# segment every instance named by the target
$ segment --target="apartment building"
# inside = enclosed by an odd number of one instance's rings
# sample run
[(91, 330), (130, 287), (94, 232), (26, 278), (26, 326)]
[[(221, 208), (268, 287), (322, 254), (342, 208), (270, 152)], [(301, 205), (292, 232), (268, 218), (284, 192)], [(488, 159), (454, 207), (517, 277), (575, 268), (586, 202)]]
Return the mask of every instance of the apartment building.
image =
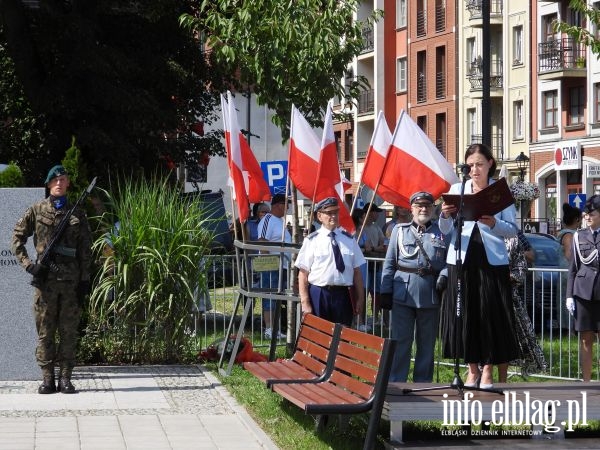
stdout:
[[(600, 193), (600, 103), (600, 66), (595, 55), (572, 38), (555, 31), (553, 24), (556, 20), (588, 28), (598, 36), (598, 29), (585, 21), (584, 17), (569, 8), (569, 0), (559, 1), (532, 2), (532, 51), (531, 55), (532, 77), (531, 120), (531, 141), (529, 147), (531, 162), (531, 180), (539, 183), (542, 194), (535, 204), (535, 216), (560, 220), (562, 203), (569, 201), (569, 194), (581, 193), (589, 196)], [(600, 9), (600, 2), (593, 2), (594, 7)]]
[(362, 93), (355, 105), (338, 105), (338, 109), (348, 113), (347, 120), (336, 124), (341, 166), (348, 178), (354, 182), (354, 186), (346, 194), (354, 194), (358, 185), (378, 112), (382, 110), (392, 131), (401, 110), (405, 110), (423, 129), (441, 152), (452, 163), (457, 163), (456, 77), (456, 47), (455, 4), (453, 0), (418, 1), (400, 0), (365, 0), (361, 5), (356, 19), (362, 20), (376, 9), (382, 9), (386, 15), (372, 27), (364, 29), (365, 45), (364, 52), (355, 59), (348, 76), (364, 76), (370, 81), (370, 89)]

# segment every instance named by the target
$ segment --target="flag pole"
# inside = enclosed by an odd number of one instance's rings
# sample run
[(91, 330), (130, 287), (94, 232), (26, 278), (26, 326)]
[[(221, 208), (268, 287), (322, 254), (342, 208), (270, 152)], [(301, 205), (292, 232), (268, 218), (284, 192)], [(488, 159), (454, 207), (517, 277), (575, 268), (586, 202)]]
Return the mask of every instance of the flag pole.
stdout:
[[(393, 145), (394, 139), (398, 131), (400, 123), (403, 117), (404, 117), (405, 111), (401, 110), (400, 116), (398, 119), (392, 138), (380, 176), (378, 181), (375, 187), (372, 199), (369, 203), (369, 207), (367, 212), (365, 216), (370, 212), (373, 201), (376, 195), (382, 179), (384, 173), (388, 165), (389, 157), (391, 153), (390, 149)], [(357, 237), (357, 241), (359, 241), (364, 229), (365, 222), (364, 219), (359, 233)]]

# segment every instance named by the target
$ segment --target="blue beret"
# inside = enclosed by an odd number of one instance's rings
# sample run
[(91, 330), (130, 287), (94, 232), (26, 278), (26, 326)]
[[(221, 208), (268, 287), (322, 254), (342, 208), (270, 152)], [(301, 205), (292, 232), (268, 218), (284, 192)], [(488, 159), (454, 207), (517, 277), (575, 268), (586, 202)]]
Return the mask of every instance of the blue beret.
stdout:
[(314, 207), (314, 211), (317, 212), (322, 209), (326, 207), (333, 206), (338, 206), (338, 200), (334, 197), (328, 197), (318, 202)]
[(61, 165), (55, 165), (55, 166), (51, 168), (47, 175), (45, 182), (45, 184), (47, 184), (54, 178), (64, 175), (68, 175), (68, 174), (65, 168)]
[(434, 200), (433, 195), (425, 191), (421, 191), (415, 193), (410, 197), (409, 202), (411, 204), (418, 200), (425, 200), (431, 203), (434, 203)]

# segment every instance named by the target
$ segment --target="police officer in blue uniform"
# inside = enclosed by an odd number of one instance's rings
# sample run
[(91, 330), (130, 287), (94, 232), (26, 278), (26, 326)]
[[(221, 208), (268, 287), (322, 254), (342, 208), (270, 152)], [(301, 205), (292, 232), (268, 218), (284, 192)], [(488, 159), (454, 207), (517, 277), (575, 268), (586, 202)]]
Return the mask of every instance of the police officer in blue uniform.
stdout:
[(417, 340), (413, 378), (414, 382), (431, 382), (433, 377), (434, 363), (434, 350), (439, 321), (440, 295), (436, 289), (443, 290), (445, 286), (446, 237), (442, 234), (436, 222), (432, 220), (434, 212), (434, 198), (429, 192), (417, 192), (410, 197), (411, 210), (413, 218), (412, 222), (397, 224), (393, 229), (383, 266), (381, 291), (383, 295), (393, 296), (392, 319), (392, 337), (397, 343), (390, 377), (390, 381), (406, 382), (408, 377), (413, 339)]
[(329, 321), (351, 326), (354, 314), (363, 315), (365, 299), (363, 281), (360, 268), (366, 261), (355, 239), (345, 230), (339, 226), (339, 212), (340, 208), (337, 198), (329, 197), (318, 202), (314, 208), (317, 220), (321, 223), (321, 227), (306, 237), (294, 265), (299, 269), (298, 281), (302, 312), (314, 314)]

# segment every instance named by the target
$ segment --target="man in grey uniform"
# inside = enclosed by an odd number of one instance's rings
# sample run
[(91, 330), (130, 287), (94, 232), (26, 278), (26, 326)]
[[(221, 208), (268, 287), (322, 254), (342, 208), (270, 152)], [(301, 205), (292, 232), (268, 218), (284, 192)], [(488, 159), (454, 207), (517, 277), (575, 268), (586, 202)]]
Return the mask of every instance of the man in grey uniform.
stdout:
[(413, 339), (417, 342), (413, 378), (414, 382), (431, 382), (433, 378), (434, 360), (434, 350), (438, 329), (440, 302), (436, 287), (437, 282), (442, 289), (445, 276), (442, 272), (446, 264), (446, 238), (441, 232), (436, 222), (432, 221), (434, 210), (434, 198), (429, 192), (417, 192), (410, 197), (413, 221), (396, 225), (392, 232), (383, 267), (381, 294), (393, 296), (392, 319), (392, 337), (397, 343), (390, 377), (390, 381), (406, 382), (408, 377)]
[[(43, 381), (38, 390), (39, 394), (49, 394), (58, 391), (68, 394), (75, 392), (75, 388), (71, 382), (71, 376), (75, 360), (82, 300), (90, 291), (91, 234), (85, 211), (78, 208), (74, 211), (52, 254), (52, 269), (30, 259), (25, 246), (29, 237), (33, 236), (35, 248), (39, 258), (54, 234), (56, 228), (71, 207), (66, 197), (66, 193), (70, 184), (67, 172), (62, 165), (52, 167), (48, 174), (45, 182), (49, 192), (49, 197), (29, 207), (16, 224), (12, 240), (12, 250), (22, 267), (33, 276), (42, 281), (40, 286), (35, 288), (34, 297), (34, 312), (38, 337), (36, 352), (37, 361), (42, 371)], [(58, 388), (55, 384), (54, 367), (58, 363), (60, 370)], [(59, 344), (55, 343), (58, 330)]]

